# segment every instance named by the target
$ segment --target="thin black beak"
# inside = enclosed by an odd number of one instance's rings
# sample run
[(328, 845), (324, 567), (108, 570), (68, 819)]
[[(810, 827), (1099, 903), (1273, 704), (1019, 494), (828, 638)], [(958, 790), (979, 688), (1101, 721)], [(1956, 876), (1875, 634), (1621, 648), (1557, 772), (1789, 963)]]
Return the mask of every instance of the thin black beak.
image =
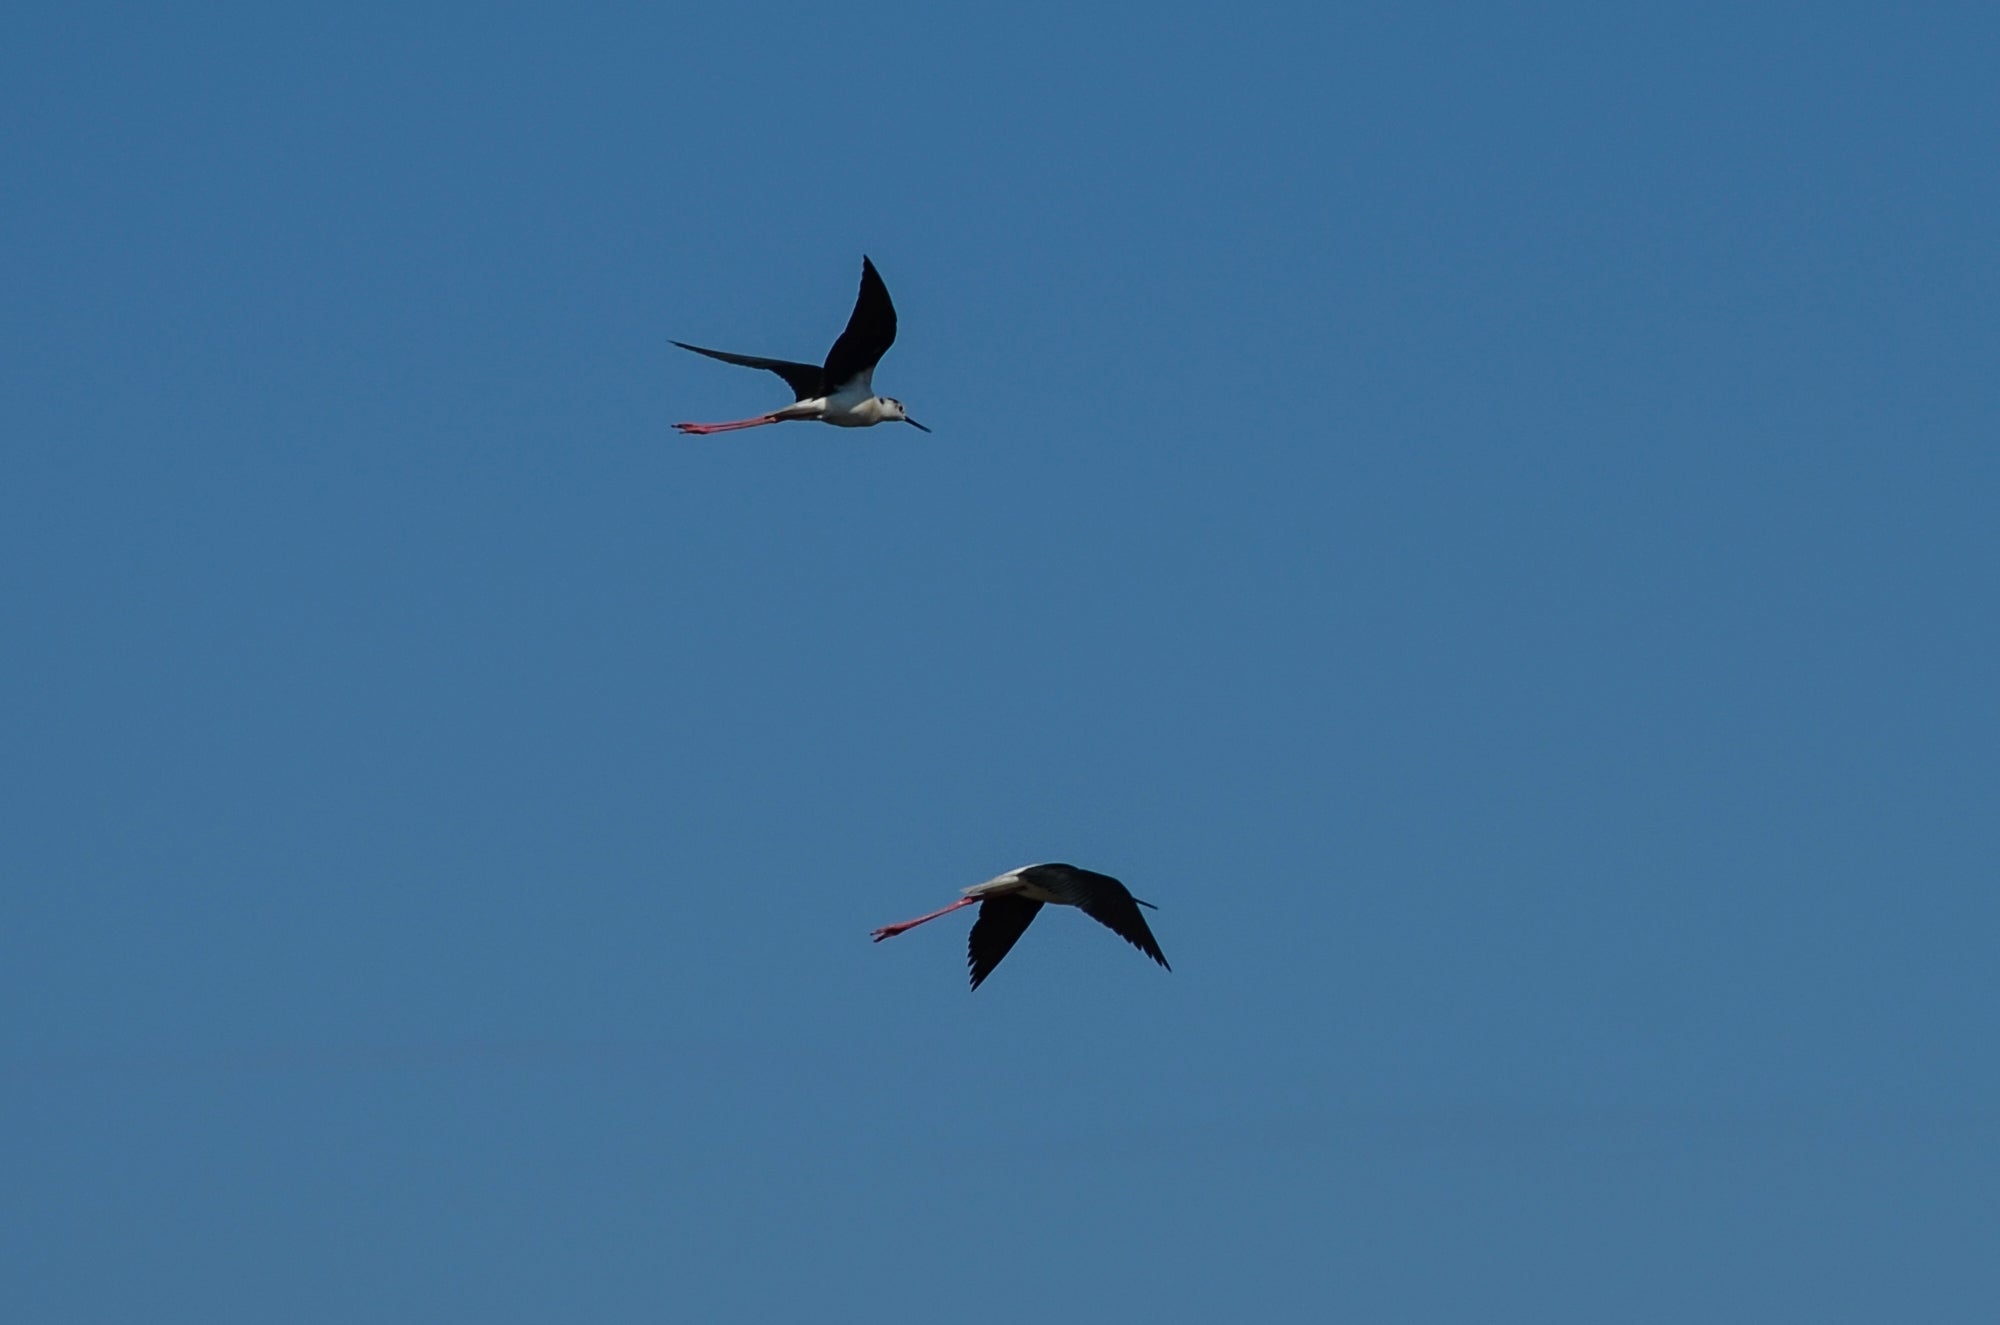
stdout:
[(929, 434), (932, 430), (906, 415), (903, 421), (924, 431)]
[(1158, 909), (1154, 904), (1135, 897), (1133, 900), (1137, 905), (1145, 907), (1149, 909)]

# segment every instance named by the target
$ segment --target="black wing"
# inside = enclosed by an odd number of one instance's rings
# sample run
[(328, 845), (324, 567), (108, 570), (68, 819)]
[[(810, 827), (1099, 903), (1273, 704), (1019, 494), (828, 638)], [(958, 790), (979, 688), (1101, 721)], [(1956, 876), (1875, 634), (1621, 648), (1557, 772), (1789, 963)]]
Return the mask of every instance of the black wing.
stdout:
[(796, 401), (816, 398), (824, 394), (821, 388), (822, 370), (819, 366), (721, 351), (673, 341), (678, 347), (728, 363), (770, 371), (780, 376), (794, 392)]
[(822, 381), (828, 394), (833, 393), (862, 373), (871, 371), (894, 342), (897, 329), (896, 314), (885, 285), (870, 260), (865, 255), (858, 298), (846, 327), (829, 352), (823, 368)]
[(1010, 894), (991, 896), (981, 903), (978, 918), (970, 932), (968, 944), (968, 963), (971, 975), (971, 988), (976, 989), (995, 968), (1025, 931), (1043, 905), (1041, 901)]
[[(1138, 903), (1120, 881), (1110, 876), (1072, 866), (1052, 865), (1021, 872), (1025, 878), (1069, 898), (1084, 913), (1109, 928), (1165, 968), (1171, 969), (1141, 913)], [(1035, 870), (1049, 871), (1047, 877), (1033, 877)]]

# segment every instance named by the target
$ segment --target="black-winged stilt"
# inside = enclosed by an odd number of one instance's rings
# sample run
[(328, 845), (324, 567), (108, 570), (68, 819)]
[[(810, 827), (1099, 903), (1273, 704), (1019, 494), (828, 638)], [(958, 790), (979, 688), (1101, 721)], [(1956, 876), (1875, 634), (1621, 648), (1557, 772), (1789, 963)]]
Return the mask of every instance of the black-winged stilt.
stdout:
[(1165, 968), (1171, 969), (1138, 908), (1153, 905), (1134, 898), (1120, 881), (1112, 877), (1059, 862), (1024, 866), (964, 890), (961, 900), (932, 913), (872, 931), (877, 942), (977, 902), (981, 908), (968, 940), (968, 962), (973, 990), (977, 988), (1008, 953), (1045, 903), (1075, 906), (1115, 932)]
[(860, 292), (847, 325), (820, 366), (720, 351), (675, 341), (676, 346), (728, 363), (771, 371), (781, 377), (795, 393), (795, 403), (781, 410), (748, 419), (719, 423), (675, 423), (680, 432), (705, 435), (794, 420), (815, 420), (843, 427), (860, 427), (900, 420), (929, 433), (930, 429), (910, 418), (901, 401), (873, 394), (872, 372), (894, 341), (897, 328), (896, 314), (885, 285), (870, 260), (864, 255)]

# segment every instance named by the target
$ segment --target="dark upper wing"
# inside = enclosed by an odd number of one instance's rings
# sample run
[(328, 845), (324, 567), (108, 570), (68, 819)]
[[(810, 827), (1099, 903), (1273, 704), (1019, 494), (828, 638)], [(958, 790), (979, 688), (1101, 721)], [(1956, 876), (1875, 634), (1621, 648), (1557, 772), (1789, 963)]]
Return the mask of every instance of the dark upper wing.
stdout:
[(829, 352), (823, 370), (823, 382), (827, 393), (834, 392), (860, 374), (871, 370), (894, 342), (897, 328), (896, 314), (885, 285), (870, 260), (864, 256), (860, 290), (848, 324)]
[(819, 366), (721, 351), (673, 341), (676, 346), (728, 363), (770, 371), (780, 376), (793, 391), (797, 400), (815, 398), (823, 394), (821, 387), (822, 370)]
[(1121, 882), (1110, 876), (1072, 867), (1065, 867), (1070, 871), (1063, 890), (1074, 896), (1074, 903), (1089, 916), (1114, 931), (1165, 968), (1171, 970), (1133, 897)]
[(991, 896), (982, 902), (968, 941), (968, 963), (971, 974), (971, 988), (976, 989), (1011, 949), (1042, 907), (1043, 902), (1011, 894)]

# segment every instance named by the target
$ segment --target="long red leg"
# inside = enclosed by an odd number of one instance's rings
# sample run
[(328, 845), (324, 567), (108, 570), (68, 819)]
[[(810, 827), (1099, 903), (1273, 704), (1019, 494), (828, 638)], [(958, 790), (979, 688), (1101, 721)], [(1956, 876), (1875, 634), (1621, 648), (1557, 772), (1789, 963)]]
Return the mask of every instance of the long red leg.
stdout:
[(676, 429), (689, 434), (704, 435), (751, 428), (783, 421), (775, 413), (745, 420), (717, 423), (677, 423), (673, 425)]
[(903, 922), (879, 928), (872, 932), (872, 939), (878, 942), (902, 933), (914, 927), (980, 901), (979, 897), (965, 897), (940, 910)]

